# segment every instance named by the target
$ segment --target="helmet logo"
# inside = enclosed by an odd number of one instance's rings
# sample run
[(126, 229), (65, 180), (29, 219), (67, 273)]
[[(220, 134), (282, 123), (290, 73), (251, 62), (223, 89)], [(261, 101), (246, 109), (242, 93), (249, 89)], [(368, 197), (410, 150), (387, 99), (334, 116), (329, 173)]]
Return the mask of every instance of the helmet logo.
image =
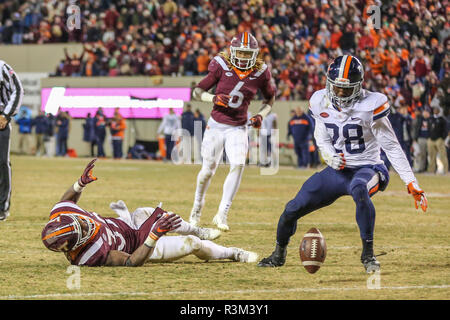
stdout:
[(320, 113), (320, 116), (324, 118), (330, 117), (329, 116), (329, 114), (325, 112), (321, 112), (323, 113)]
[(337, 83), (341, 83), (346, 84), (350, 83), (350, 80), (345, 78), (338, 78), (334, 81)]

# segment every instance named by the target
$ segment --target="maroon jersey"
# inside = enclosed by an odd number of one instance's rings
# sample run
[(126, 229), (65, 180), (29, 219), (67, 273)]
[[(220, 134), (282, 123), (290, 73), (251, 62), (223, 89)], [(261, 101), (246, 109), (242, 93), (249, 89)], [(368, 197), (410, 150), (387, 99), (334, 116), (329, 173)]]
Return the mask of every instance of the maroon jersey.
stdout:
[(232, 96), (227, 108), (215, 104), (210, 116), (217, 122), (236, 126), (244, 125), (248, 121), (247, 111), (250, 103), (259, 89), (265, 99), (271, 99), (275, 94), (275, 89), (271, 81), (271, 73), (265, 63), (259, 70), (250, 70), (246, 72), (241, 71), (231, 66), (223, 57), (219, 55), (214, 58), (210, 63), (208, 67), (208, 75), (196, 86), (207, 91), (217, 84), (215, 94), (224, 94)]
[(144, 222), (139, 229), (134, 229), (123, 220), (119, 218), (104, 218), (94, 212), (89, 212), (84, 210), (72, 201), (64, 201), (56, 204), (53, 208), (50, 214), (50, 219), (54, 219), (60, 214), (67, 214), (74, 213), (86, 216), (95, 221), (95, 231), (89, 240), (80, 247), (67, 253), (67, 257), (73, 265), (100, 266), (105, 264), (108, 255), (111, 250), (117, 250), (132, 254), (137, 248), (143, 244), (157, 218), (154, 214)]

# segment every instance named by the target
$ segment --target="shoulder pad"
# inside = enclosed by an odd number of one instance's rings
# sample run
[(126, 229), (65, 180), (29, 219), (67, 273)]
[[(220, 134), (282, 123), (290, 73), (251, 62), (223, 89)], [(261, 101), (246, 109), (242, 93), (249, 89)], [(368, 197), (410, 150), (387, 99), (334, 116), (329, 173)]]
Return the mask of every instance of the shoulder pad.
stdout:
[(313, 94), (309, 100), (309, 109), (310, 111), (312, 116), (316, 117), (317, 116), (321, 113), (323, 109), (327, 107), (327, 102), (328, 100), (326, 96), (326, 89), (322, 89), (313, 93)]
[(230, 69), (227, 62), (226, 62), (224, 58), (218, 55), (213, 58), (209, 64), (208, 69), (209, 72), (213, 72), (217, 71), (217, 69), (221, 70), (230, 71)]
[(373, 121), (389, 115), (390, 108), (387, 96), (381, 93), (376, 92), (372, 92), (365, 90), (362, 98), (358, 102), (357, 110), (369, 112), (373, 113)]

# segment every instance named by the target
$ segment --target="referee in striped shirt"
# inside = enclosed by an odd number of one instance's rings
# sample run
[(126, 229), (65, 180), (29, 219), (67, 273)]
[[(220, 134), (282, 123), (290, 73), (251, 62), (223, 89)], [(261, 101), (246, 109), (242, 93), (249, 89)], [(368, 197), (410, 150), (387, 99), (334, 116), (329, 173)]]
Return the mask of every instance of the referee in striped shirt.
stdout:
[(11, 118), (16, 114), (21, 104), (23, 93), (23, 88), (21, 83), (16, 74), (10, 66), (0, 59), (0, 221), (4, 221), (9, 215), (9, 211), (11, 195), (11, 178), (10, 149)]

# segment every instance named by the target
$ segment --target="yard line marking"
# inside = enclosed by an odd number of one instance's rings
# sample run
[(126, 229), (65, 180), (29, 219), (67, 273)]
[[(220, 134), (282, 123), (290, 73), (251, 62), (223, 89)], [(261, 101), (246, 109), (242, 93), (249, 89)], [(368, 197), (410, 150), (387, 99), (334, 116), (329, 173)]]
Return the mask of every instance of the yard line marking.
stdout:
[[(51, 298), (70, 297), (75, 298), (79, 297), (102, 296), (111, 296), (128, 295), (132, 296), (153, 295), (175, 295), (177, 294), (186, 295), (200, 294), (200, 295), (223, 294), (240, 294), (263, 293), (275, 293), (298, 292), (312, 292), (335, 291), (353, 291), (370, 290), (365, 287), (350, 287), (346, 288), (326, 287), (321, 288), (301, 288), (279, 289), (242, 290), (220, 290), (180, 291), (173, 291), (133, 292), (102, 292), (94, 293), (96, 292), (88, 293), (61, 293), (32, 295), (18, 295), (0, 296), (0, 300), (9, 299), (16, 299), (20, 300), (25, 299), (36, 299)], [(448, 289), (450, 287), (447, 283), (442, 285), (432, 285), (410, 286), (387, 286), (385, 287), (381, 286), (379, 290), (398, 290), (421, 289)]]

